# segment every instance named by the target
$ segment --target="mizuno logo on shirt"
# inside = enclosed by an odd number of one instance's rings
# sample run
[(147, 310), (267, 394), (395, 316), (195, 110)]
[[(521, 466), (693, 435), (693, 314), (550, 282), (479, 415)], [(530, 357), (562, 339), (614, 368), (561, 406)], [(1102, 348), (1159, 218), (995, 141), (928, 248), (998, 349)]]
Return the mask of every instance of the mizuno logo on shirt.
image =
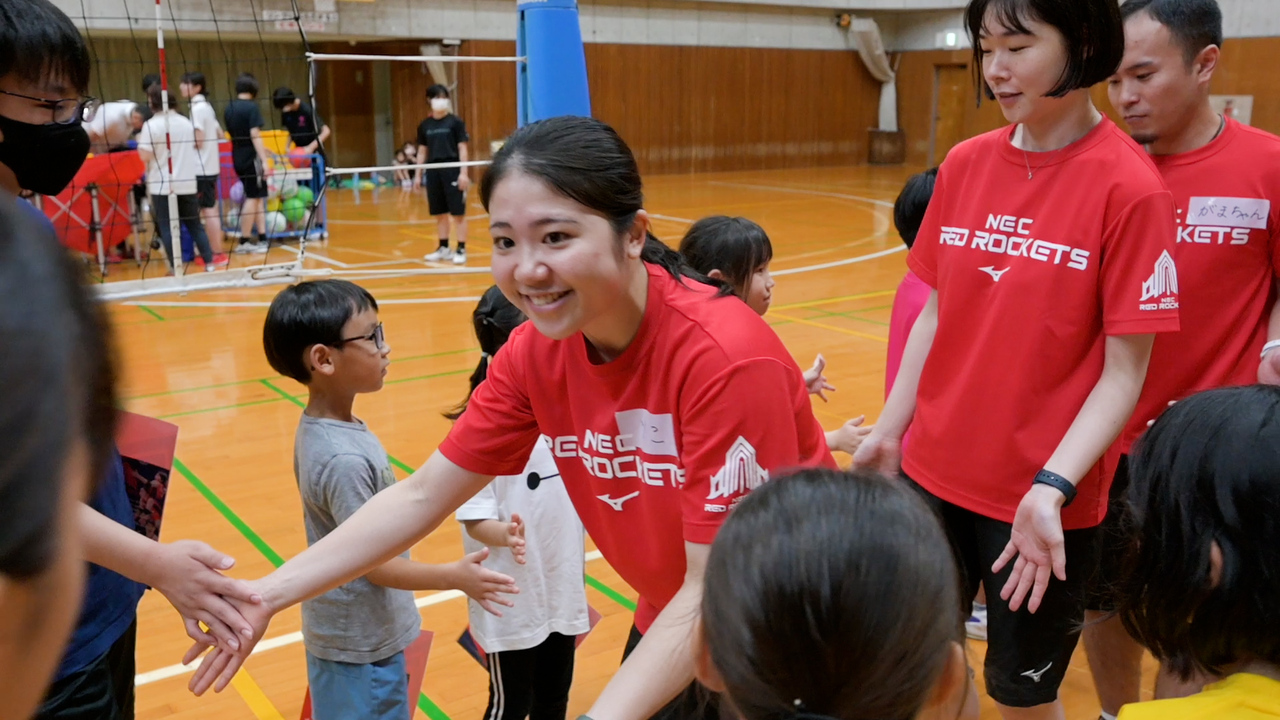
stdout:
[(1033, 670), (1026, 671), (1020, 674), (1029, 678), (1037, 683), (1041, 682), (1043, 675), (1052, 667), (1053, 663), (1051, 662), (1039, 671)]
[(612, 507), (616, 512), (622, 512), (624, 503), (640, 495), (639, 490), (615, 499), (608, 494), (596, 496), (601, 500)]
[(997, 271), (994, 266), (985, 266), (978, 269), (990, 275), (995, 282), (999, 282), (1005, 272), (1006, 273), (1010, 268), (1005, 268)]

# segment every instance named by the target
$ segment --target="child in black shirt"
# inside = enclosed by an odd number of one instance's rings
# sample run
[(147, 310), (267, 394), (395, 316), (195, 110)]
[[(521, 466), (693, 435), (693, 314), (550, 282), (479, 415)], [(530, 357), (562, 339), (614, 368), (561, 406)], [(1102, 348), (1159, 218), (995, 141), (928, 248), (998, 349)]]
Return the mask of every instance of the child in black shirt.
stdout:
[[(242, 72), (235, 84), (236, 98), (229, 103), (224, 112), (224, 127), (231, 139), (233, 167), (244, 189), (244, 201), (240, 214), (240, 226), (242, 243), (235, 252), (266, 252), (268, 247), (266, 236), (265, 204), (268, 193), (267, 177), (272, 165), (261, 136), (261, 129), (265, 124), (256, 100), (259, 86), (253, 75)], [(253, 242), (255, 227), (257, 231), (257, 242)]]
[[(466, 192), (470, 185), (469, 173), (463, 168), (417, 170), (415, 177), (426, 189), (431, 214), (436, 217), (440, 246), (424, 258), (429, 261), (445, 261), (451, 259), (456, 266), (466, 263)], [(450, 111), (450, 93), (444, 85), (436, 84), (427, 89), (426, 95), (432, 106), (432, 114), (418, 126), (416, 163), (447, 163), (468, 161), (468, 137), (464, 122)], [(456, 254), (449, 249), (450, 215), (456, 225), (458, 242)]]

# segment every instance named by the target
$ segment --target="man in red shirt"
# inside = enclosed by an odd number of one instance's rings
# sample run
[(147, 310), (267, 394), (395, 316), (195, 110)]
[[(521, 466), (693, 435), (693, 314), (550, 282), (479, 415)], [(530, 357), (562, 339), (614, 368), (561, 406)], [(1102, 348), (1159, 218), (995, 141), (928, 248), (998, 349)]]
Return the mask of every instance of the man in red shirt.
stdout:
[[(1125, 19), (1126, 53), (1119, 72), (1109, 80), (1109, 98), (1138, 142), (1145, 145), (1175, 199), (1178, 223), (1175, 259), (1178, 271), (1181, 331), (1156, 336), (1144, 388), (1133, 416), (1105, 463), (1116, 471), (1111, 493), (1114, 503), (1127, 485), (1127, 452), (1146, 427), (1170, 402), (1213, 387), (1277, 381), (1274, 364), (1280, 355), (1270, 341), (1280, 337), (1280, 313), (1276, 304), (1275, 279), (1280, 269), (1280, 139), (1215, 113), (1209, 102), (1210, 82), (1220, 56), (1223, 17), (1215, 0), (1129, 0), (1121, 8)], [(1090, 619), (1083, 636), (1105, 717), (1117, 714), (1122, 704), (1139, 701), (1141, 647), (1128, 636), (1117, 618), (1096, 622), (1115, 605), (1107, 586), (1118, 577), (1124, 539), (1114, 526), (1118, 508), (1113, 506), (1103, 527), (1101, 564), (1089, 596)], [(1179, 693), (1169, 682), (1159, 682), (1156, 695)]]

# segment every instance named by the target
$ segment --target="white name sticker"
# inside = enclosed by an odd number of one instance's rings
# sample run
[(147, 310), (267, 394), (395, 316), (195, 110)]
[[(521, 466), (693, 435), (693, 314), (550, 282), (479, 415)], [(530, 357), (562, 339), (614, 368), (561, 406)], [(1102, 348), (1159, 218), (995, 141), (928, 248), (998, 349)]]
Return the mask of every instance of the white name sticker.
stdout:
[(1227, 197), (1191, 197), (1184, 223), (1188, 225), (1202, 225), (1237, 228), (1267, 229), (1270, 210), (1270, 201), (1266, 199), (1234, 198)]
[(668, 456), (679, 457), (674, 431), (673, 414), (653, 414), (642, 408), (616, 412), (615, 416), (620, 436), (629, 436), (633, 446), (652, 456)]

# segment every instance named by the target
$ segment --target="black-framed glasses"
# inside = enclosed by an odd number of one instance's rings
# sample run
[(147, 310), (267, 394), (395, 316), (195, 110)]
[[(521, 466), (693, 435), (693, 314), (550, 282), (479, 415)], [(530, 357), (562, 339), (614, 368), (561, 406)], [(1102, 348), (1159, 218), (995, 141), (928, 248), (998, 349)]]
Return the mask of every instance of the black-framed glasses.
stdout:
[(94, 117), (99, 106), (99, 102), (97, 98), (86, 96), (71, 98), (54, 99), (31, 96), (4, 90), (0, 90), (0, 94), (26, 99), (40, 104), (51, 111), (53, 124), (68, 125), (80, 122), (90, 122)]
[(385, 348), (385, 337), (383, 325), (380, 321), (371, 334), (348, 338), (343, 338), (333, 346), (339, 347), (347, 343), (363, 340), (372, 341), (377, 349), (381, 350)]

